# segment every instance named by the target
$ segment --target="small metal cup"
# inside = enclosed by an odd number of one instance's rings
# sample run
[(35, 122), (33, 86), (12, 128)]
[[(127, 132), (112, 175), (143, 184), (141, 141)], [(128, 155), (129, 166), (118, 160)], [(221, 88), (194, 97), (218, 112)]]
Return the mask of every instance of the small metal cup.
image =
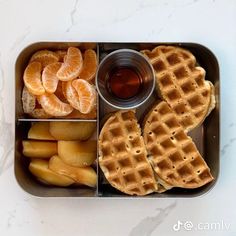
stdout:
[[(134, 50), (128, 49), (121, 49), (113, 52), (107, 55), (101, 62), (98, 68), (96, 75), (96, 84), (97, 90), (101, 98), (108, 104), (113, 108), (122, 109), (131, 109), (136, 108), (144, 103), (151, 95), (154, 89), (155, 85), (155, 76), (154, 71), (152, 66), (146, 58), (140, 53)], [(115, 96), (107, 89), (107, 85), (109, 78), (110, 72), (116, 68), (120, 68), (121, 67), (131, 68), (136, 71), (142, 81), (141, 86), (139, 93), (132, 97), (127, 99), (121, 99)]]

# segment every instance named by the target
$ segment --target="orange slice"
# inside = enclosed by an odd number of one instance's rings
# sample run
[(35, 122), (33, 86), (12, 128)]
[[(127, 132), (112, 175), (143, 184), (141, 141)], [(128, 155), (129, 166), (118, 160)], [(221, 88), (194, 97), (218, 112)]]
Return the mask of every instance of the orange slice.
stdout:
[(46, 91), (46, 92), (50, 93), (54, 93), (56, 91), (58, 83), (57, 72), (60, 68), (62, 64), (63, 63), (57, 62), (56, 62), (51, 64), (50, 64), (45, 67), (42, 74), (42, 82), (44, 87)]
[(66, 56), (67, 52), (66, 50), (58, 50), (54, 52), (57, 54), (59, 58), (59, 62), (64, 62), (64, 57)]
[(57, 53), (47, 50), (40, 50), (33, 54), (30, 60), (30, 62), (35, 61), (40, 62), (42, 64), (43, 68), (50, 64), (54, 63), (59, 61), (59, 55), (58, 57)]
[(85, 51), (84, 56), (83, 67), (81, 73), (79, 74), (79, 78), (82, 79), (89, 81), (91, 81), (95, 76), (97, 68), (97, 58), (96, 54), (94, 50), (89, 49)]
[(47, 113), (50, 115), (55, 116), (65, 116), (69, 114), (73, 111), (73, 109), (69, 104), (65, 103), (58, 99), (56, 95), (52, 94), (44, 94), (38, 97), (38, 99), (39, 103), (45, 111)]
[(81, 52), (78, 48), (73, 47), (69, 47), (67, 53), (65, 60), (61, 67), (57, 73), (58, 78), (63, 81), (68, 81), (77, 78), (81, 71), (83, 64), (83, 60)]
[(36, 105), (36, 100), (35, 96), (31, 94), (25, 86), (24, 87), (22, 93), (22, 97), (23, 109), (24, 113), (30, 113), (35, 109)]
[(64, 90), (66, 89), (64, 89), (65, 85), (63, 85), (67, 83), (66, 82), (60, 81), (59, 80), (57, 87), (57, 88), (54, 94), (63, 102), (67, 103), (67, 101)]
[(52, 118), (52, 116), (46, 113), (43, 108), (37, 108), (33, 110), (30, 114), (31, 117), (39, 119), (45, 119)]
[(41, 79), (41, 73), (42, 67), (40, 62), (31, 62), (26, 68), (24, 72), (23, 78), (24, 82), (25, 85), (31, 94), (36, 95), (41, 95), (45, 93), (45, 90), (42, 84)]
[(67, 100), (72, 107), (78, 110), (80, 110), (80, 98), (77, 92), (73, 86), (72, 85), (72, 81), (69, 81), (65, 83), (64, 92), (67, 99)]
[(62, 92), (65, 98), (66, 98), (66, 86), (67, 82), (61, 81), (62, 87)]
[(89, 114), (84, 114), (79, 111), (75, 109), (67, 116), (63, 117), (65, 118), (70, 119), (76, 119), (74, 118), (81, 119), (96, 119), (97, 115), (96, 107), (94, 107), (91, 112), (87, 113)]
[(79, 96), (80, 107), (79, 111), (84, 114), (86, 114), (90, 113), (95, 106), (96, 104), (96, 92), (94, 86), (90, 84), (85, 80), (79, 79), (77, 79), (72, 82), (72, 86), (74, 87), (77, 92)]

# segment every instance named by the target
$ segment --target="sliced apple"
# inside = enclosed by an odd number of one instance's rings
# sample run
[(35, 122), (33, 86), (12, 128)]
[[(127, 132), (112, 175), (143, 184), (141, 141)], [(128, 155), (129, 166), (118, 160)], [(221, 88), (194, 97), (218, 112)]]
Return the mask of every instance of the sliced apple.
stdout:
[(51, 134), (55, 139), (60, 140), (86, 140), (89, 138), (90, 138), (94, 131), (96, 126), (96, 123), (94, 122), (73, 122), (63, 121), (59, 122), (55, 121), (56, 122), (50, 122), (50, 126), (49, 130)]
[(85, 167), (81, 168), (77, 167), (73, 167), (63, 162), (59, 156), (56, 155), (49, 159), (49, 169), (61, 175), (67, 176), (68, 177), (72, 179), (77, 183), (85, 185), (92, 187), (95, 187), (97, 182), (97, 175), (95, 171), (92, 167)]
[(89, 166), (94, 162), (96, 158), (97, 143), (94, 139), (89, 141), (83, 141), (85, 142), (77, 141), (58, 141), (58, 154), (63, 161), (68, 164), (77, 167), (84, 167)]
[(68, 186), (74, 183), (75, 181), (72, 179), (63, 175), (61, 175), (57, 173), (54, 172), (48, 168), (48, 160), (36, 159), (35, 159), (31, 161), (29, 167), (30, 172), (41, 182), (42, 182), (45, 184), (60, 186)]
[(24, 140), (23, 142), (22, 140), (23, 148), (23, 155), (27, 157), (34, 158), (49, 158), (56, 154), (57, 154), (57, 142), (40, 141)]
[(37, 122), (33, 123), (28, 133), (28, 139), (45, 140), (55, 140), (55, 138), (50, 134), (49, 129), (49, 122)]

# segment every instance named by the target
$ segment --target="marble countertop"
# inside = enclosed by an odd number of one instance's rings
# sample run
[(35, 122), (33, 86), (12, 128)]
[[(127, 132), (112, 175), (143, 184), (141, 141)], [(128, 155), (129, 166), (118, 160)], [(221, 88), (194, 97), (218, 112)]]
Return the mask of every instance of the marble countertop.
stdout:
[[(0, 234), (5, 236), (14, 235), (22, 235), (26, 236), (37, 235), (114, 235), (128, 235), (132, 236), (147, 235), (236, 235), (236, 202), (235, 198), (236, 190), (236, 112), (235, 108), (236, 100), (236, 62), (235, 58), (236, 52), (236, 0), (175, 0), (171, 1), (159, 0), (131, 0), (127, 1), (91, 0), (63, 0), (59, 1), (33, 0), (0, 0), (0, 27), (1, 31), (0, 44), (0, 167)], [(91, 199), (42, 199), (33, 197), (22, 191), (15, 181), (13, 170), (14, 115), (14, 65), (16, 57), (23, 48), (29, 44), (38, 41), (124, 41), (197, 42), (210, 48), (218, 58), (220, 68), (221, 84), (221, 161), (220, 176), (214, 189), (207, 194), (193, 199), (147, 199), (143, 200)], [(172, 228), (178, 221), (181, 228), (178, 232)], [(208, 228), (215, 222), (220, 228)]]

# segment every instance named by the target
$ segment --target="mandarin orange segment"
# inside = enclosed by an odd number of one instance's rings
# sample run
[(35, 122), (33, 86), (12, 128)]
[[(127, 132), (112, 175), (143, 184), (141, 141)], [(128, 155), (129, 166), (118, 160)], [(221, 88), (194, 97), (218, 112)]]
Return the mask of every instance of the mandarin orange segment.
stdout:
[(95, 76), (97, 68), (97, 58), (96, 54), (94, 50), (89, 49), (85, 51), (84, 56), (83, 67), (81, 73), (79, 74), (79, 78), (82, 79), (89, 81), (91, 81)]
[(69, 104), (65, 103), (58, 99), (56, 95), (46, 93), (48, 94), (44, 94), (38, 97), (38, 100), (42, 107), (45, 111), (47, 113), (50, 115), (55, 116), (65, 116), (69, 114), (73, 111), (73, 109)]
[(43, 108), (35, 108), (30, 114), (31, 117), (38, 119), (45, 119), (52, 118), (52, 116), (46, 113)]
[(45, 93), (45, 90), (42, 84), (41, 79), (41, 74), (42, 66), (40, 62), (31, 62), (26, 68), (24, 72), (23, 78), (24, 82), (25, 85), (31, 94), (36, 95), (41, 95)]
[(80, 107), (79, 111), (84, 114), (87, 114), (91, 112), (95, 106), (96, 104), (96, 91), (93, 85), (92, 85), (85, 80), (79, 79), (77, 79), (72, 82), (72, 84), (79, 96), (80, 106)]
[(54, 93), (56, 91), (58, 83), (57, 72), (60, 68), (62, 64), (63, 63), (58, 62), (47, 65), (44, 69), (42, 75), (42, 82), (44, 87), (46, 91), (46, 92), (50, 93)]
[(81, 119), (96, 119), (97, 115), (96, 105), (95, 107), (94, 105), (94, 107), (91, 112), (90, 112), (86, 114), (84, 114), (79, 111), (75, 109), (67, 116), (63, 117), (65, 118), (70, 119), (76, 119), (74, 118)]
[(83, 60), (81, 52), (78, 48), (73, 47), (69, 47), (67, 53), (65, 60), (61, 67), (57, 73), (58, 78), (63, 81), (68, 81), (77, 78), (81, 71), (83, 64)]
[(63, 59), (63, 62), (66, 62), (67, 58), (67, 55), (65, 55)]
[(57, 88), (54, 94), (63, 102), (67, 103), (67, 101), (64, 90), (66, 89), (64, 88), (66, 83), (67, 82), (60, 81), (59, 79), (58, 83)]
[(36, 97), (30, 93), (26, 87), (24, 86), (22, 93), (22, 97), (23, 109), (24, 113), (30, 113), (35, 109), (36, 105)]
[(67, 82), (61, 81), (62, 87), (62, 92), (65, 98), (66, 98), (66, 86)]
[(59, 58), (59, 62), (64, 62), (64, 57), (66, 56), (67, 52), (66, 50), (58, 50), (54, 52), (57, 54)]
[(78, 110), (80, 110), (80, 99), (78, 94), (74, 87), (72, 85), (72, 81), (69, 81), (65, 83), (64, 88), (64, 92), (67, 99), (67, 100), (72, 107)]
[(54, 63), (59, 61), (59, 55), (58, 57), (57, 53), (47, 50), (40, 50), (33, 54), (32, 58), (31, 56), (30, 62), (35, 61), (40, 62), (42, 64), (43, 68), (50, 64)]

